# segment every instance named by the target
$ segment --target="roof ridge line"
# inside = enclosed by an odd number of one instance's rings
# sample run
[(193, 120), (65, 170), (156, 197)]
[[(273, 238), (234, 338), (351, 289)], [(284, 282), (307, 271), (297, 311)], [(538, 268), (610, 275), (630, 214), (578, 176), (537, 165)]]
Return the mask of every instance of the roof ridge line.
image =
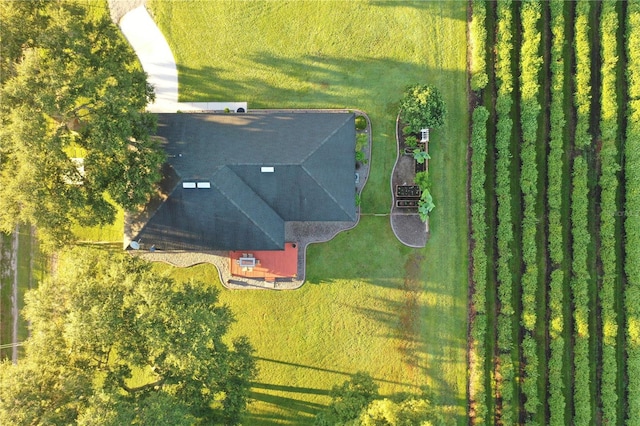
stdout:
[(300, 166), (305, 172), (317, 185), (319, 187), (323, 190), (322, 191), (329, 196), (329, 198), (333, 200), (335, 205), (339, 206), (341, 210), (345, 213), (347, 217), (350, 217), (349, 213), (345, 210), (344, 206), (329, 192), (326, 189), (315, 177), (312, 173), (309, 172), (304, 165), (305, 164), (301, 164)]
[(263, 234), (267, 236), (275, 245), (279, 246), (279, 243), (273, 239), (272, 235), (264, 230), (260, 224), (255, 221), (253, 217), (244, 210), (233, 198), (228, 196), (226, 192), (218, 185), (213, 177), (221, 171), (221, 170), (226, 169), (230, 171), (235, 176), (259, 199), (261, 200), (263, 204), (267, 206), (277, 217), (281, 219), (283, 223), (286, 222), (273, 208), (266, 203), (262, 197), (258, 194), (241, 179), (231, 168), (225, 165), (218, 169), (214, 174), (211, 179), (212, 183), (225, 197), (232, 204), (246, 216), (257, 228), (261, 230)]
[(335, 135), (338, 131), (342, 129), (349, 120), (349, 119), (353, 113), (351, 113), (346, 117), (343, 123), (339, 126), (335, 127), (333, 131), (326, 136), (322, 141), (321, 143), (308, 153), (309, 154), (302, 159), (301, 159), (300, 163), (302, 166), (304, 162), (315, 154), (320, 148), (320, 147), (324, 146), (331, 137)]

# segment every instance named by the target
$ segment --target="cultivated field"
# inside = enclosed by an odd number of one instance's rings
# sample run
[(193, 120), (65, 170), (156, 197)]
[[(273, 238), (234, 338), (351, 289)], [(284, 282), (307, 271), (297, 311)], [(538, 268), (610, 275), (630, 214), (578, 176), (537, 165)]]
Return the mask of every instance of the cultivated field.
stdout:
[(472, 139), (473, 159), (471, 183), (474, 291), (472, 302), (470, 385), (471, 414), (474, 424), (638, 424), (640, 406), (637, 394), (639, 386), (638, 279), (638, 127), (640, 2), (603, 2), (524, 1), (473, 2), (473, 23), (471, 27), (472, 83), (480, 104), (474, 113)]

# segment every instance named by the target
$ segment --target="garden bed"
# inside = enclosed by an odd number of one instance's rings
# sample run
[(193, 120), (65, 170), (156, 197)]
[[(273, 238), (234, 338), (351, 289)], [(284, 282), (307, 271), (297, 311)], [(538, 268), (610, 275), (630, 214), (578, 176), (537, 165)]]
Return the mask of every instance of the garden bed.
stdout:
[(401, 198), (414, 198), (419, 199), (422, 194), (422, 192), (418, 185), (396, 185), (396, 197)]

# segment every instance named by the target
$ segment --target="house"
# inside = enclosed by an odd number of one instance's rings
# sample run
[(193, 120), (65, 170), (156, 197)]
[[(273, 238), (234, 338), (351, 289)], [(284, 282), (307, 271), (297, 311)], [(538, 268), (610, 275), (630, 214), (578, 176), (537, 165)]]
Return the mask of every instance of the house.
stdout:
[(125, 228), (125, 246), (139, 248), (141, 244), (153, 250), (182, 251), (234, 251), (285, 250), (285, 226), (287, 222), (355, 222), (357, 218), (355, 200), (355, 114), (347, 112), (303, 112), (266, 110), (239, 114), (181, 113), (159, 114), (158, 137), (167, 154), (167, 161), (163, 168), (163, 177), (158, 195), (142, 211), (129, 214)]

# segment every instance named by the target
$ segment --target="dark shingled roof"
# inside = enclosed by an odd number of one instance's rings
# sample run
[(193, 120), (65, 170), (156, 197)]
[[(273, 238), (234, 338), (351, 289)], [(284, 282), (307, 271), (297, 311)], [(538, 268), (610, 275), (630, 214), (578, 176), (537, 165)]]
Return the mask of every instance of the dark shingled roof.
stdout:
[[(325, 112), (277, 112), (265, 111), (242, 114), (159, 114), (158, 136), (168, 155), (168, 165), (165, 169), (162, 200), (153, 200), (142, 213), (131, 219), (135, 232), (127, 236), (133, 240), (142, 240), (148, 246), (154, 245), (159, 249), (205, 250), (276, 250), (284, 248), (284, 225), (286, 221), (355, 221), (355, 116), (351, 113)], [(183, 182), (210, 182), (210, 188), (183, 188)], [(273, 167), (274, 172), (262, 172), (261, 167)]]

